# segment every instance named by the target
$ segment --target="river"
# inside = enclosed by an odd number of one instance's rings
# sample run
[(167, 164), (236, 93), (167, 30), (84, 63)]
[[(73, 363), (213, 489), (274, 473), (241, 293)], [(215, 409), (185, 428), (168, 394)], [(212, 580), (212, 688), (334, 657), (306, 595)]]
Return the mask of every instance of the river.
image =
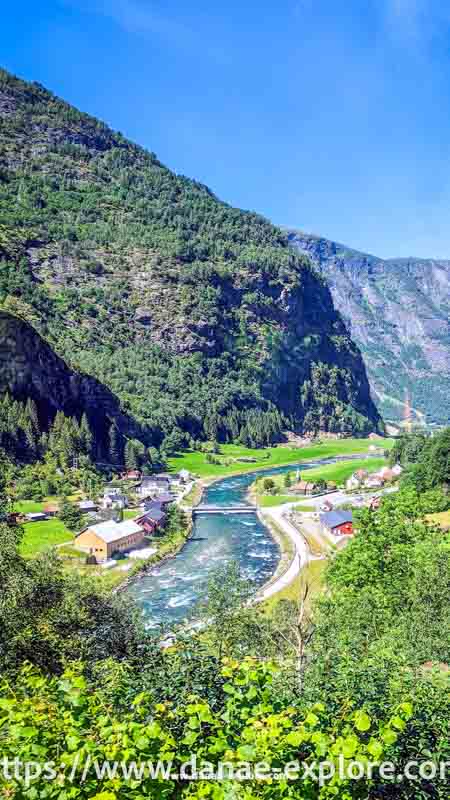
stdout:
[[(192, 536), (177, 554), (131, 584), (128, 591), (141, 608), (148, 628), (157, 627), (161, 624), (178, 623), (193, 615), (197, 602), (205, 597), (208, 580), (217, 568), (233, 561), (238, 562), (242, 573), (258, 587), (268, 581), (276, 570), (280, 557), (280, 548), (258, 517), (255, 509), (255, 514), (235, 514), (231, 513), (198, 515), (195, 519)], [(299, 466), (304, 471), (321, 463), (331, 463), (339, 459), (330, 458), (307, 464), (301, 463), (223, 478), (212, 484), (205, 491), (201, 502), (226, 507), (232, 505), (247, 503), (246, 497), (249, 487), (257, 477), (295, 471)]]

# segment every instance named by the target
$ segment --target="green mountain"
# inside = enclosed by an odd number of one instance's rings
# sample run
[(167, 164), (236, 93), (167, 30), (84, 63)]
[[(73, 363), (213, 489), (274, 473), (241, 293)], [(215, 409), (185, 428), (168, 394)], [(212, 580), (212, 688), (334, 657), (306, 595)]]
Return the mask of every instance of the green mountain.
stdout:
[(148, 444), (148, 434), (129, 414), (124, 413), (116, 396), (106, 387), (93, 377), (71, 370), (34, 329), (30, 324), (12, 315), (0, 310), (0, 448), (19, 460), (33, 460), (39, 448), (35, 446), (41, 433), (49, 431), (58, 413), (79, 423), (83, 417), (89, 429), (90, 449), (95, 460), (111, 462), (110, 446), (112, 437), (120, 441), (133, 440)]
[(363, 361), (334, 305), (328, 288), (305, 258), (289, 247), (287, 235), (257, 214), (235, 209), (219, 201), (207, 187), (169, 171), (153, 155), (109, 129), (106, 125), (64, 103), (38, 84), (26, 83), (3, 71), (0, 75), (0, 252), (1, 257), (0, 302), (4, 308), (28, 320), (72, 366), (96, 376), (120, 397), (123, 405), (153, 430), (153, 441), (158, 446), (165, 436), (174, 449), (193, 438), (237, 439), (249, 444), (263, 444), (276, 438), (284, 424), (301, 425), (306, 429), (351, 430), (362, 433), (377, 428), (381, 419), (371, 399)]
[(432, 423), (448, 423), (450, 419), (450, 406), (448, 400), (450, 391), (450, 261), (412, 258), (383, 260), (325, 239), (298, 231), (289, 231), (289, 242), (298, 252), (309, 257), (328, 282), (335, 302), (364, 357), (374, 398), (385, 419), (400, 420), (404, 412), (405, 398), (408, 394), (416, 417)]

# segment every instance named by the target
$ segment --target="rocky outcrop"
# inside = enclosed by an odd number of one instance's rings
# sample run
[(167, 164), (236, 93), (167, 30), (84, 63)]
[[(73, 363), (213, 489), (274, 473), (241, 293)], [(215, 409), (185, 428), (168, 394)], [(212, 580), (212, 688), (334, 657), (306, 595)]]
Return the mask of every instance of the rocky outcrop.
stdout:
[(450, 384), (450, 261), (414, 258), (385, 260), (352, 249), (332, 241), (298, 231), (289, 231), (289, 240), (292, 247), (309, 257), (326, 279), (331, 289), (334, 301), (364, 357), (373, 393), (379, 408), (388, 419), (401, 419), (404, 409), (405, 394), (409, 394), (416, 416), (424, 415), (431, 422), (446, 423), (450, 418), (449, 400)]
[(30, 324), (10, 314), (0, 311), (0, 394), (7, 392), (17, 400), (26, 401), (29, 397), (35, 401), (43, 428), (48, 428), (57, 411), (80, 419), (83, 413), (87, 415), (95, 440), (99, 457), (107, 454), (108, 436), (112, 422), (124, 437), (145, 440), (145, 433), (132, 417), (123, 411), (117, 398), (109, 389), (90, 376), (71, 370), (34, 329)]

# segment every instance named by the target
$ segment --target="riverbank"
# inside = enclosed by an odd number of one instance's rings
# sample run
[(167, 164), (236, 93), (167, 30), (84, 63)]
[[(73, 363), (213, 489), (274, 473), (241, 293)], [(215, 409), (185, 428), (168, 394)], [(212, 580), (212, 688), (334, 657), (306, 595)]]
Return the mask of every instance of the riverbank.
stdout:
[[(196, 605), (205, 595), (210, 577), (219, 566), (234, 561), (238, 563), (245, 574), (260, 587), (258, 596), (267, 601), (288, 591), (310, 563), (314, 563), (314, 555), (310, 553), (307, 541), (282, 514), (291, 507), (299, 505), (299, 498), (292, 497), (292, 503), (258, 513), (256, 507), (254, 517), (226, 511), (240, 506), (257, 474), (263, 470), (267, 475), (289, 471), (295, 465), (315, 467), (328, 460), (348, 460), (355, 457), (355, 442), (361, 448), (361, 440), (346, 440), (346, 452), (336, 456), (336, 442), (314, 448), (316, 459), (311, 458), (311, 448), (295, 449), (295, 461), (284, 464), (248, 464), (235, 475), (201, 477), (188, 497), (189, 501), (198, 501), (201, 492), (206, 492), (202, 501), (217, 508), (215, 513), (198, 515), (193, 522), (194, 535), (189, 546), (184, 548), (182, 543), (163, 560), (172, 562), (161, 568), (160, 554), (156, 554), (138, 581), (134, 580), (130, 589), (141, 606), (150, 626), (182, 622), (191, 615)], [(273, 525), (278, 526), (281, 539), (277, 539), (270, 527), (267, 512)], [(335, 454), (329, 455), (330, 445)], [(185, 510), (192, 512), (194, 505)], [(283, 553), (280, 561), (280, 547)]]
[(120, 593), (129, 587), (131, 583), (135, 583), (143, 578), (156, 567), (160, 567), (179, 553), (191, 537), (193, 532), (193, 517), (185, 512), (187, 523), (186, 528), (166, 542), (162, 542), (160, 547), (157, 552), (131, 572), (125, 579), (113, 588), (113, 593)]
[(290, 485), (295, 483), (295, 476), (293, 471), (290, 483), (287, 487), (285, 483), (286, 472), (284, 477), (275, 473), (266, 477), (272, 479), (273, 486), (269, 493), (262, 493), (261, 478), (256, 478), (248, 490), (247, 499), (254, 505), (260, 508), (266, 508), (291, 503), (296, 500), (298, 504), (308, 504), (308, 500), (344, 486), (346, 480), (355, 472), (360, 469), (364, 469), (369, 473), (376, 472), (388, 463), (385, 459), (369, 453), (363, 457), (359, 454), (337, 456), (330, 460), (324, 459), (315, 467), (309, 468), (305, 471), (305, 477), (308, 482), (321, 481), (328, 484), (328, 488), (316, 495), (308, 495), (290, 492)]
[(282, 543), (287, 539), (291, 545), (288, 551), (290, 558), (289, 566), (278, 575), (275, 573), (274, 578), (265, 585), (257, 594), (257, 600), (262, 602), (274, 597), (292, 584), (299, 577), (301, 573), (311, 562), (324, 559), (324, 556), (317, 556), (312, 554), (306, 539), (286, 516), (298, 504), (294, 502), (278, 507), (264, 509), (264, 514), (258, 508), (258, 514), (270, 532), (275, 536), (276, 540)]

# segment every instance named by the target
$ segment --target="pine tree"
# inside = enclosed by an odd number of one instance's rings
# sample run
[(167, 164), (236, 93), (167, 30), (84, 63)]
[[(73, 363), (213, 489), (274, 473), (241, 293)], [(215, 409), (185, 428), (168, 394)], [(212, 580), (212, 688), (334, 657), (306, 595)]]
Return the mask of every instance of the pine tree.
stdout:
[(93, 439), (94, 439), (89, 423), (86, 413), (82, 415), (80, 426), (80, 445), (82, 452), (90, 458), (94, 457), (93, 456)]
[(125, 464), (128, 470), (138, 469), (140, 465), (139, 463), (139, 459), (135, 441), (133, 440), (127, 440), (125, 447)]

